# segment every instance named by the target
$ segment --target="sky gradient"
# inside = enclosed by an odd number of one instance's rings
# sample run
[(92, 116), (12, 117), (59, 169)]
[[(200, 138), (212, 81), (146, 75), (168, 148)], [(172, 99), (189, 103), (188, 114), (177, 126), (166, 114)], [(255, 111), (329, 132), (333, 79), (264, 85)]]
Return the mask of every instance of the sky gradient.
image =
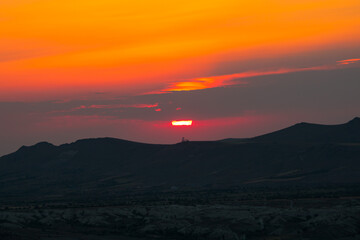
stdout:
[[(82, 138), (107, 136), (152, 143), (174, 143), (180, 141), (183, 136), (191, 140), (213, 140), (231, 137), (250, 137), (303, 121), (331, 124), (345, 122), (360, 114), (360, 7), (359, 0), (307, 0), (201, 1), (170, 1), (60, 0), (0, 0), (0, 156), (23, 146), (42, 141), (48, 141), (58, 144)], [(172, 127), (171, 120), (193, 120), (191, 127)]]

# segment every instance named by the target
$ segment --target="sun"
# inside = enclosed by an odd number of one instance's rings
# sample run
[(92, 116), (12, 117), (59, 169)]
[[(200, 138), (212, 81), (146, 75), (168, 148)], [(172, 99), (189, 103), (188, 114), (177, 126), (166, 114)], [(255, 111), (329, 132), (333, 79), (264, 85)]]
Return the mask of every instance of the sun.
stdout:
[(176, 120), (172, 121), (172, 126), (191, 126), (193, 122), (192, 120)]

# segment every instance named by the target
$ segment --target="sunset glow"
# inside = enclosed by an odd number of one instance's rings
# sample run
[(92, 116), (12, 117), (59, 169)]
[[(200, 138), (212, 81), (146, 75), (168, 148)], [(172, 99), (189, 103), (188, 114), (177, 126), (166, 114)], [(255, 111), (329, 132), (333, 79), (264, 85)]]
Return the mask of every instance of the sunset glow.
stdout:
[(191, 126), (193, 122), (192, 120), (180, 120), (176, 121), (172, 121), (172, 126)]
[[(354, 103), (360, 102), (359, 88), (360, 68), (360, 0), (255, 0), (251, 1), (227, 0), (185, 0), (181, 1), (145, 0), (132, 1), (118, 0), (0, 0), (0, 143), (0, 155), (19, 146), (53, 138), (60, 144), (66, 141), (87, 137), (110, 136), (132, 140), (159, 143), (175, 142), (182, 135), (192, 139), (219, 139), (229, 137), (248, 137), (254, 134), (261, 134), (256, 129), (267, 131), (293, 124), (296, 120), (316, 122), (331, 121), (343, 122), (360, 114)], [(255, 125), (243, 119), (257, 119)], [(247, 133), (245, 123), (252, 126)], [(279, 118), (287, 122), (280, 126)]]
[[(237, 1), (233, 0), (217, 1), (186, 1), (165, 3), (161, 0), (148, 1), (144, 0), (134, 2), (108, 0), (98, 1), (42, 0), (32, 1), (28, 0), (6, 1), (0, 1), (0, 97), (6, 99), (33, 96), (57, 94), (67, 94), (71, 92), (108, 91), (116, 91), (127, 94), (135, 94), (158, 90), (160, 85), (178, 82), (166, 90), (173, 91), (202, 89), (221, 85), (222, 80), (207, 77), (215, 75), (214, 68), (222, 71), (221, 75), (238, 73), (240, 69), (230, 70), (221, 70), (223, 63), (238, 62), (239, 69), (249, 60), (275, 58), (299, 54), (308, 54), (315, 49), (328, 52), (341, 46), (358, 46), (360, 41), (360, 10), (360, 2), (356, 0), (307, 0), (281, 1), (277, 0), (263, 1)], [(260, 66), (253, 66), (254, 72), (263, 71)], [(197, 79), (194, 81), (180, 81), (183, 79)], [(279, 64), (275, 69), (284, 68)]]

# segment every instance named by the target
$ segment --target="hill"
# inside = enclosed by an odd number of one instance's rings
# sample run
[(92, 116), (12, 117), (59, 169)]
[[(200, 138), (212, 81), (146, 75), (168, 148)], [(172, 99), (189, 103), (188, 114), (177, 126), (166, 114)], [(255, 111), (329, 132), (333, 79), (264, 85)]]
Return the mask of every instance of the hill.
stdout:
[(18, 151), (0, 158), (0, 193), (3, 199), (38, 199), (110, 197), (131, 193), (205, 189), (226, 189), (240, 187), (248, 188), (261, 186), (272, 187), (301, 185), (308, 186), (335, 184), (360, 184), (360, 124), (359, 117), (345, 124), (330, 126), (303, 123), (272, 133), (246, 140), (236, 141), (189, 142), (167, 145), (146, 144), (110, 138), (86, 139), (58, 146), (44, 142), (28, 147), (21, 147)]
[(325, 125), (306, 123), (300, 123), (290, 127), (271, 133), (250, 139), (257, 142), (271, 142), (294, 143), (360, 143), (360, 118), (357, 117), (352, 120), (344, 124), (334, 125)]

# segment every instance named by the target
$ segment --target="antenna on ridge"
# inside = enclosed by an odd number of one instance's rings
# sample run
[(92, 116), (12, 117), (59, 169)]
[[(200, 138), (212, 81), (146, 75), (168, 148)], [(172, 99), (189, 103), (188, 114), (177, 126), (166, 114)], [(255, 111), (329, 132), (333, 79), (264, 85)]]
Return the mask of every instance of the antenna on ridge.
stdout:
[(182, 139), (181, 143), (185, 143), (190, 141), (184, 137), (182, 137)]

